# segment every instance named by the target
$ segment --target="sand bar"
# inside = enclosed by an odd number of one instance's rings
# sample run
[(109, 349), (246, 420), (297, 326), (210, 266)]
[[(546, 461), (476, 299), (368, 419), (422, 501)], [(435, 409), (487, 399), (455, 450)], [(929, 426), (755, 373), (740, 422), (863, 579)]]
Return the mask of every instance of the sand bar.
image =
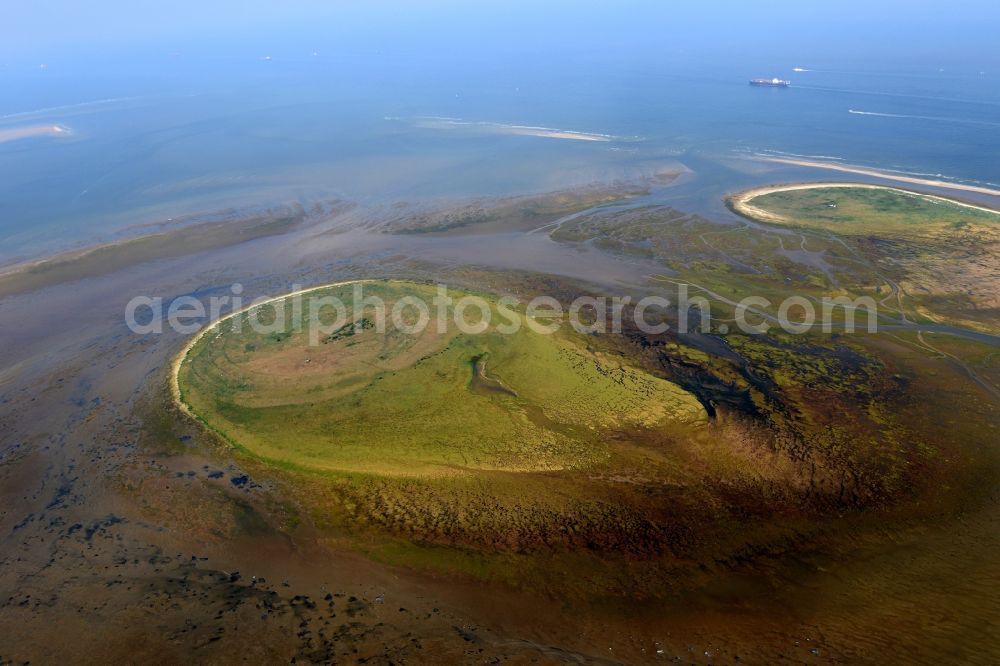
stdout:
[(868, 176), (912, 184), (977, 193), (996, 197), (1000, 197), (1000, 190), (979, 186), (891, 173), (869, 168), (845, 164), (838, 164), (827, 162), (778, 157), (762, 156), (756, 156), (757, 160), (788, 165), (823, 169)]
[(0, 128), (0, 143), (29, 138), (48, 136), (57, 136), (68, 135), (71, 131), (67, 128), (60, 125), (36, 125), (7, 128)]
[(482, 134), (499, 134), (595, 142), (611, 142), (614, 137), (604, 134), (536, 126), (506, 124), (480, 121), (470, 121), (448, 118), (419, 118), (414, 125), (423, 129), (455, 130), (460, 129)]
[(290, 207), (265, 212), (176, 227), (163, 232), (133, 237), (6, 266), (0, 269), (0, 298), (86, 278), (104, 275), (132, 266), (155, 260), (188, 255), (269, 236), (279, 235), (307, 222), (308, 216), (302, 211)]

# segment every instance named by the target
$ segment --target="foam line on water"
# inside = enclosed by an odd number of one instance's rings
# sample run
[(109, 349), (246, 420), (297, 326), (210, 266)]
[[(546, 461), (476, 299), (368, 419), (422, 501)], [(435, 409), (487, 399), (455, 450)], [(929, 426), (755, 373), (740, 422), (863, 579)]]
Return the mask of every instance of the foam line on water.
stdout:
[(926, 120), (928, 121), (978, 125), (1000, 127), (1000, 123), (971, 119), (952, 117), (929, 116), (919, 115), (890, 113), (849, 109), (848, 113), (855, 115), (886, 118)]
[(23, 119), (55, 113), (63, 113), (67, 111), (79, 110), (94, 107), (108, 106), (114, 104), (142, 99), (145, 97), (139, 96), (133, 96), (129, 97), (123, 97), (111, 98), (43, 108), (0, 115), (0, 120), (19, 119)]

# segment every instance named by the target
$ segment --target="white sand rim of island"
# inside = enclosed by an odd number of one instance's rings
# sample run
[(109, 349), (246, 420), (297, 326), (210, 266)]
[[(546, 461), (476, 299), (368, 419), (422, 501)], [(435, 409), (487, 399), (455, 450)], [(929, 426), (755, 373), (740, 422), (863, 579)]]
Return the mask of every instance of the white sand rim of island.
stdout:
[(170, 388), (173, 401), (182, 412), (192, 418), (198, 418), (190, 409), (182, 398), (179, 375), (181, 367), (192, 349), (207, 333), (216, 329), (223, 323), (259, 307), (290, 298), (325, 289), (355, 284), (377, 282), (375, 278), (343, 281), (315, 286), (298, 290), (274, 297), (265, 297), (261, 300), (256, 299), (247, 306), (211, 321), (195, 333), (175, 357), (171, 365), (170, 378)]
[(836, 171), (880, 178), (893, 181), (939, 188), (977, 193), (996, 197), (1000, 197), (1000, 190), (974, 185), (896, 174), (875, 169), (845, 164), (836, 164), (828, 162), (768, 156), (757, 156), (753, 158), (760, 161)]
[(896, 192), (912, 196), (916, 196), (940, 202), (994, 214), (1000, 216), (1000, 210), (940, 196), (884, 185), (865, 183), (839, 182), (813, 182), (805, 183), (766, 186), (752, 189), (733, 195), (730, 200), (735, 210), (740, 213), (758, 219), (785, 223), (789, 220), (785, 217), (755, 206), (751, 203), (754, 199), (773, 193), (802, 190), (838, 188), (849, 189), (878, 189)]

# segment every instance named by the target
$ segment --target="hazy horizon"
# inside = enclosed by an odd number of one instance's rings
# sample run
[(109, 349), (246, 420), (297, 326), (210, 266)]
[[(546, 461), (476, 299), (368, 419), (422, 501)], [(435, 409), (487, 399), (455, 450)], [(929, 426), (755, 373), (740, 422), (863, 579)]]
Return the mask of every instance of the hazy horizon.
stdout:
[[(236, 205), (346, 198), (357, 201), (517, 193), (615, 178), (672, 158), (723, 160), (735, 153), (769, 151), (834, 157), (872, 167), (940, 176), (966, 182), (999, 183), (1000, 169), (990, 155), (1000, 149), (1000, 55), (992, 42), (1000, 8), (986, 3), (961, 3), (946, 9), (926, 2), (853, 3), (823, 6), (783, 2), (765, 12), (724, 2), (677, 8), (647, 1), (612, 7), (564, 2), (544, 5), (380, 2), (213, 3), (209, 8), (187, 0), (173, 4), (104, 2), (82, 6), (64, 0), (9, 7), (0, 34), (0, 130), (56, 124), (70, 132), (0, 143), (0, 166), (9, 176), (0, 186), (8, 215), (0, 222), (1, 260), (97, 241), (137, 224)], [(578, 146), (548, 139), (447, 134), (413, 126), (423, 116), (458, 118), (464, 122), (541, 126), (620, 137), (614, 145)], [(745, 88), (748, 77), (792, 77), (794, 87), (777, 96)], [(722, 183), (732, 179), (723, 169), (713, 177)]]

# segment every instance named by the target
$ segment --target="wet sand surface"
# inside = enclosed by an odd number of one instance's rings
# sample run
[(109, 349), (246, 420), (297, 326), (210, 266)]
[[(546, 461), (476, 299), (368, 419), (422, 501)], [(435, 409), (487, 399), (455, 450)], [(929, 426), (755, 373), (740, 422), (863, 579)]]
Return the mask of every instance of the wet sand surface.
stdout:
[[(165, 400), (170, 361), (186, 340), (176, 333), (137, 337), (124, 324), (125, 303), (139, 293), (162, 296), (227, 294), (234, 281), (244, 285), (246, 298), (344, 279), (399, 276), (446, 280), (459, 267), (536, 271), (622, 291), (641, 288), (654, 266), (556, 244), (544, 234), (509, 233), (439, 237), (395, 236), (351, 229), (357, 211), (307, 228), (189, 255), (156, 260), (0, 299), (0, 405), (0, 661), (42, 663), (68, 659), (92, 661), (255, 663), (276, 662), (475, 663), (733, 663), (988, 662), (998, 651), (1000, 604), (992, 594), (1000, 585), (998, 501), (959, 522), (886, 532), (882, 541), (856, 543), (856, 557), (828, 561), (820, 552), (776, 565), (773, 575), (723, 573), (707, 588), (666, 603), (637, 601), (618, 608), (577, 608), (562, 601), (380, 565), (318, 537), (310, 525), (288, 526), (275, 521), (282, 490), (266, 478), (255, 478), (178, 415), (171, 416), (179, 451), (160, 452), (143, 445), (141, 424), (150, 406)], [(919, 640), (921, 652), (896, 647)]]

